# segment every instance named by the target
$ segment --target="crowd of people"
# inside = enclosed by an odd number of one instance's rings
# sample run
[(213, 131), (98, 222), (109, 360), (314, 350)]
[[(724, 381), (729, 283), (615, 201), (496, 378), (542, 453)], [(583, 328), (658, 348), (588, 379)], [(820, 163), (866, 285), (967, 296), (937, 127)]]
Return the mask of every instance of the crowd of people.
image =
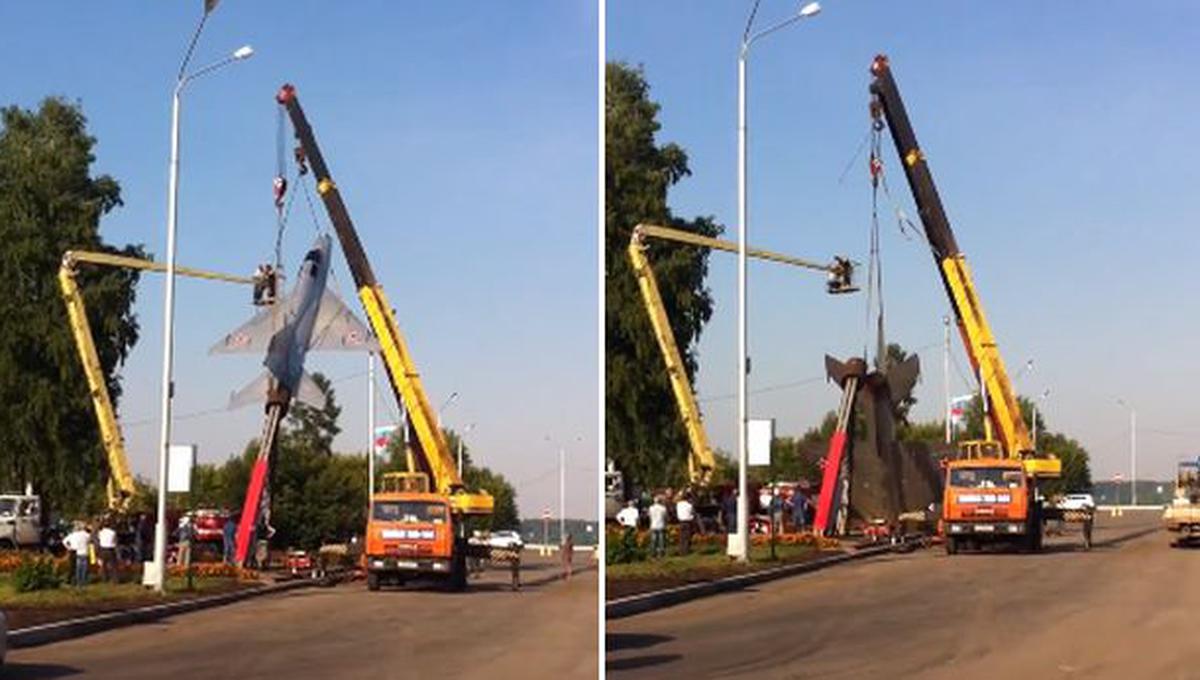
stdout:
[[(116, 515), (105, 515), (92, 520), (76, 520), (61, 541), (72, 562), (69, 577), (70, 584), (80, 587), (88, 585), (93, 565), (97, 568), (101, 582), (119, 582), (121, 566), (138, 565), (153, 559), (155, 521), (149, 514), (142, 513), (130, 518), (122, 518)], [(197, 535), (195, 524), (188, 515), (184, 515), (168, 538), (168, 563), (189, 566), (192, 561)], [(226, 519), (222, 533), (222, 559), (227, 564), (234, 564), (238, 518), (234, 516)]]
[[(121, 551), (121, 539), (118, 530), (120, 523), (115, 516), (105, 515), (91, 522), (79, 520), (73, 523), (72, 530), (63, 537), (62, 544), (73, 562), (69, 576), (71, 584), (81, 588), (89, 583), (91, 564), (97, 564), (102, 581), (116, 583), (119, 579), (119, 571), (123, 561), (129, 561), (131, 556)], [(143, 515), (132, 528), (136, 538), (133, 559), (139, 562), (147, 556), (146, 549), (153, 542), (153, 524), (143, 520)]]
[[(649, 548), (652, 559), (666, 557), (668, 525), (678, 525), (678, 555), (688, 555), (691, 551), (692, 536), (696, 533), (718, 530), (727, 534), (736, 533), (738, 497), (737, 490), (730, 490), (721, 496), (718, 512), (714, 518), (715, 526), (702, 520), (697, 511), (693, 494), (687, 491), (675, 493), (668, 489), (643, 502), (640, 509), (638, 501), (632, 499), (616, 514), (616, 520), (624, 531), (624, 540), (631, 545), (635, 538), (637, 530), (643, 526), (649, 529)], [(762, 487), (757, 498), (757, 508), (752, 506), (751, 510), (758, 521), (752, 523), (751, 531), (780, 534), (792, 532), (806, 532), (812, 524), (815, 507), (808, 494), (800, 485), (790, 486), (773, 485)]]

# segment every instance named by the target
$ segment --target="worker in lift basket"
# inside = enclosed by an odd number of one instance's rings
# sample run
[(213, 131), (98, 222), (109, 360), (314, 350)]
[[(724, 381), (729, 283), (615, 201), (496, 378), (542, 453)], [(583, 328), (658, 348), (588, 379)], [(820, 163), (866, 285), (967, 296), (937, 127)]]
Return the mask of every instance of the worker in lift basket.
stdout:
[(271, 264), (260, 264), (255, 271), (253, 278), (254, 283), (253, 290), (253, 300), (254, 304), (259, 306), (272, 304), (275, 298), (277, 278), (275, 270)]

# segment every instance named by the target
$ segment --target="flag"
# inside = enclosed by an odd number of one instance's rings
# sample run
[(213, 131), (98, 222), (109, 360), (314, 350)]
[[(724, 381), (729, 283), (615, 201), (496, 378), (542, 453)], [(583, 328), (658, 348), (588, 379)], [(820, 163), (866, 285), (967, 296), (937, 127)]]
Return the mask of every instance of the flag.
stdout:
[(967, 406), (976, 395), (970, 394), (951, 398), (949, 416), (952, 428), (956, 430), (964, 426)]
[(396, 430), (398, 429), (396, 425), (388, 425), (376, 427), (373, 435), (373, 452), (376, 457), (385, 452)]

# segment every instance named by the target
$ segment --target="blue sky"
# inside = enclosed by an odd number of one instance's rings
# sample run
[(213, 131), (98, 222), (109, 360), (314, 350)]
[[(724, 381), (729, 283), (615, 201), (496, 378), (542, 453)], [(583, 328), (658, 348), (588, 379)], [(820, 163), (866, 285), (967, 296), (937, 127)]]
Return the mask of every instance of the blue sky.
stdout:
[[(757, 42), (750, 58), (751, 244), (820, 259), (842, 252), (866, 262), (871, 204), (865, 156), (853, 157), (868, 130), (868, 65), (877, 52), (887, 53), (954, 228), (972, 268), (1011, 375), (1031, 358), (1035, 362), (1016, 384), (1024, 395), (1052, 391), (1044, 407), (1049, 426), (1077, 437), (1091, 450), (1096, 478), (1129, 473), (1128, 412), (1116, 402), (1120, 397), (1138, 407), (1140, 476), (1172, 477), (1176, 458), (1195, 453), (1200, 430), (1193, 394), (1200, 372), (1193, 347), (1199, 324), (1193, 312), (1200, 282), (1191, 267), (1200, 253), (1196, 189), (1200, 171), (1189, 155), (1200, 128), (1194, 68), (1184, 56), (1200, 38), (1200, 7), (1191, 3), (883, 2), (824, 0), (822, 15)], [(693, 175), (672, 191), (671, 204), (679, 215), (714, 214), (736, 239), (736, 54), (749, 3), (608, 0), (607, 58), (643, 65), (655, 99), (662, 104), (660, 142), (675, 141), (689, 150)], [(866, 337), (864, 297), (828, 298), (819, 277), (760, 263), (751, 268), (752, 390), (814, 380), (752, 397), (753, 415), (777, 418), (782, 434), (797, 433), (837, 405), (836, 389), (822, 382), (822, 355), (860, 353)], [(923, 242), (902, 237), (885, 201), (881, 228), (888, 335), (910, 348), (920, 348), (924, 368), (916, 416), (930, 419), (941, 411), (941, 318), (949, 308)], [(709, 281), (718, 309), (701, 342), (698, 392), (716, 446), (734, 448), (736, 374), (735, 259), (716, 254)], [(890, 140), (885, 138), (885, 161), (897, 203), (916, 216)], [(759, 27), (785, 16), (798, 5), (782, 0), (763, 0)], [(968, 390), (952, 367), (953, 392)], [(966, 366), (955, 336), (957, 362)]]
[[(194, 82), (185, 93), (179, 241), (179, 264), (244, 273), (271, 257), (274, 235), (271, 183), (276, 163), (276, 91), (283, 82), (294, 83), (377, 272), (395, 308), (435, 407), (455, 391), (461, 394), (443, 418), (451, 428), (478, 423), (467, 439), (477, 459), (516, 482), (523, 514), (557, 506), (557, 440), (568, 443), (568, 515), (594, 517), (597, 498), (597, 327), (596, 323), (597, 137), (597, 9), (594, 0), (509, 3), (273, 2), (223, 1), (210, 19), (192, 64), (201, 66), (248, 42), (258, 51), (253, 58)], [(109, 243), (142, 243), (160, 259), (164, 252), (170, 95), (175, 73), (203, 4), (199, 1), (166, 3), (4, 3), (0, 8), (0, 61), (9, 65), (0, 87), (0, 103), (34, 107), (47, 94), (81, 101), (97, 144), (95, 173), (110, 173), (121, 182), (125, 205), (102, 221), (102, 234)], [(178, 286), (176, 441), (198, 443), (201, 461), (220, 461), (258, 434), (260, 411), (220, 412), (229, 392), (257, 375), (259, 357), (207, 356), (210, 344), (251, 314), (248, 289), (183, 279)], [(151, 476), (156, 447), (162, 323), (162, 277), (144, 277), (136, 307), (143, 336), (123, 370), (125, 393), (120, 410), (135, 472)], [(364, 450), (366, 439), (366, 356), (313, 355), (308, 366), (332, 376), (343, 411), (337, 449)], [(289, 277), (317, 232), (299, 198), (284, 244)], [(352, 279), (339, 259), (331, 283), (354, 304)], [(379, 411), (382, 424), (396, 411), (389, 393)]]

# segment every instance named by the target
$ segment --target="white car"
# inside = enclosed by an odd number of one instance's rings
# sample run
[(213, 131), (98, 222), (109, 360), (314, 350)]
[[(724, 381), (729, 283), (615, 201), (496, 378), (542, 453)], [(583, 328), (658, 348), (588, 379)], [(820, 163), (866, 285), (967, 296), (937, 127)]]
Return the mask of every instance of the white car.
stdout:
[(524, 544), (519, 532), (512, 530), (499, 530), (491, 533), (487, 540), (489, 546), (502, 549), (514, 549), (519, 550), (523, 549)]
[(1095, 510), (1095, 503), (1092, 495), (1087, 493), (1078, 493), (1076, 494), (1066, 494), (1058, 503), (1058, 508), (1064, 510)]

